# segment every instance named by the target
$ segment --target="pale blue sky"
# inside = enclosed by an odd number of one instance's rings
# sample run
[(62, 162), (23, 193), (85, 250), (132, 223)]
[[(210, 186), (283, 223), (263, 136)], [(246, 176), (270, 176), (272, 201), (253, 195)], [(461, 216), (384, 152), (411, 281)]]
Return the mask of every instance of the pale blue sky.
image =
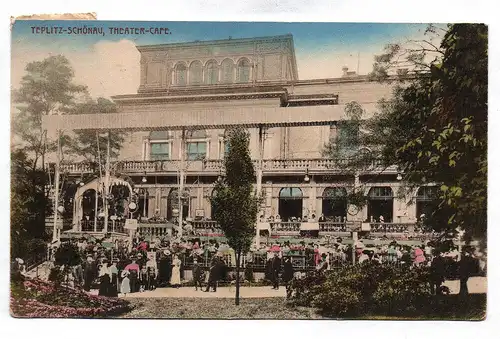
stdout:
[[(218, 22), (156, 22), (122, 21), (16, 21), (12, 30), (12, 86), (17, 87), (24, 73), (25, 65), (31, 61), (40, 60), (50, 55), (63, 54), (68, 58), (75, 71), (75, 81), (88, 86), (91, 95), (108, 97), (112, 95), (135, 93), (139, 84), (139, 54), (135, 45), (174, 43), (201, 40), (212, 40), (232, 38), (245, 38), (292, 34), (300, 79), (334, 78), (341, 76), (341, 69), (344, 65), (365, 75), (372, 67), (374, 55), (382, 52), (384, 46), (389, 43), (405, 41), (423, 36), (427, 24), (348, 23)], [(63, 27), (67, 28), (90, 27), (103, 28), (104, 35), (37, 34), (31, 29), (35, 27)], [(109, 27), (129, 27), (142, 28), (159, 27), (168, 28), (172, 34), (152, 35), (128, 35), (110, 34)]]

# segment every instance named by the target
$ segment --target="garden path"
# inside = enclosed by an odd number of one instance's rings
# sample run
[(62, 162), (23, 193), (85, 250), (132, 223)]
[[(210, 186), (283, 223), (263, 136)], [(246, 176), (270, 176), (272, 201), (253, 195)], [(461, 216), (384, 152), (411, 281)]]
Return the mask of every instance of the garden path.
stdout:
[[(125, 298), (234, 298), (235, 292), (235, 286), (229, 287), (219, 287), (216, 292), (202, 292), (201, 290), (195, 291), (194, 287), (166, 288), (159, 288), (153, 291), (147, 291), (140, 293), (128, 294)], [(254, 287), (240, 287), (240, 294), (241, 298), (258, 298), (281, 297), (285, 297), (286, 294), (284, 286), (278, 290), (274, 290), (269, 286), (258, 286)], [(468, 283), (469, 293), (487, 293), (487, 282), (485, 277), (474, 277), (469, 279)], [(460, 284), (458, 280), (453, 281), (446, 281), (445, 284), (450, 290), (451, 294), (458, 294)], [(98, 290), (92, 290), (91, 294), (97, 294)], [(123, 297), (121, 293), (119, 297)]]

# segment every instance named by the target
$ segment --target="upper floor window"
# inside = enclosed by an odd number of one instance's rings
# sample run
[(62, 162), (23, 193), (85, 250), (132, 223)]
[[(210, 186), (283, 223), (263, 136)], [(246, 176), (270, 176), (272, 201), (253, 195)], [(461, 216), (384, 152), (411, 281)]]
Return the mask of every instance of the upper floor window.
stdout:
[(152, 160), (170, 160), (170, 149), (171, 147), (169, 139), (171, 138), (169, 131), (151, 131), (149, 137), (149, 158)]
[(222, 62), (221, 66), (222, 70), (222, 82), (225, 83), (232, 83), (233, 81), (233, 74), (234, 64), (232, 60), (230, 59), (226, 59)]
[(169, 160), (170, 158), (170, 143), (168, 142), (151, 142), (150, 153), (150, 159), (153, 160)]
[(206, 158), (207, 152), (207, 142), (205, 141), (199, 141), (201, 142), (195, 141), (197, 142), (188, 142), (187, 145), (187, 160), (201, 160)]
[(246, 59), (241, 59), (238, 64), (237, 71), (238, 79), (237, 77), (238, 82), (249, 82), (250, 80), (250, 62)]
[(357, 151), (359, 147), (359, 123), (355, 122), (348, 121), (338, 122), (336, 137), (336, 143), (338, 151), (348, 156)]
[(218, 76), (219, 70), (216, 62), (215, 61), (211, 61), (207, 63), (206, 70), (206, 84), (217, 84), (218, 82)]
[(197, 84), (201, 84), (203, 81), (202, 63), (199, 61), (195, 61), (191, 63), (189, 70), (189, 83), (192, 84), (196, 85)]
[(229, 152), (229, 142), (225, 141), (224, 139), (220, 139), (219, 142), (219, 159), (223, 159)]
[(183, 64), (178, 64), (175, 68), (175, 85), (181, 86), (185, 86), (187, 83), (187, 69), (185, 65)]

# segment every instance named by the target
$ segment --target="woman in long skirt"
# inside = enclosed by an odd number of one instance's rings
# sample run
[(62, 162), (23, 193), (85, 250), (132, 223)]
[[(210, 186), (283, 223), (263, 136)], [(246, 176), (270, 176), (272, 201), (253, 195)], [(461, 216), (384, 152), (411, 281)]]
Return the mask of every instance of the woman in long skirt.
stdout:
[(180, 274), (180, 270), (181, 262), (177, 256), (178, 255), (175, 255), (172, 262), (172, 273), (170, 281), (170, 284), (171, 286), (180, 287), (181, 281)]
[(122, 281), (120, 290), (122, 294), (126, 297), (127, 294), (131, 292), (130, 282), (129, 275), (129, 271), (125, 270), (122, 273)]
[(111, 273), (109, 267), (108, 269), (108, 264), (107, 260), (103, 260), (102, 266), (99, 272), (99, 280), (100, 282), (99, 287), (99, 291), (98, 295), (101, 296), (110, 296), (111, 278)]
[(110, 297), (118, 297), (118, 269), (116, 265), (118, 260), (114, 260), (112, 263), (111, 267), (109, 268), (111, 275), (109, 294)]

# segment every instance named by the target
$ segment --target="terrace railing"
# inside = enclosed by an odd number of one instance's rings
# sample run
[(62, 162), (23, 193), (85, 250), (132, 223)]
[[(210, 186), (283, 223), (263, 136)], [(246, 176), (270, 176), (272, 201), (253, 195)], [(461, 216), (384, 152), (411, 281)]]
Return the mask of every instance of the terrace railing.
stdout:
[(150, 240), (152, 239), (159, 238), (164, 238), (170, 235), (171, 235), (171, 227), (170, 227), (165, 224), (144, 224), (142, 223), (138, 225), (137, 232), (140, 236)]
[[(330, 172), (347, 168), (349, 165), (349, 159), (267, 159), (262, 162), (264, 172), (286, 172), (303, 171), (307, 170), (312, 173)], [(180, 160), (149, 160), (147, 161), (118, 161), (110, 165), (118, 171), (125, 173), (156, 173), (177, 172), (180, 164)], [(224, 170), (223, 160), (206, 159), (202, 160), (191, 161), (187, 172), (210, 172), (219, 173)], [(66, 173), (72, 174), (92, 173), (98, 171), (98, 165), (94, 163), (83, 162), (79, 163), (67, 163), (61, 164), (61, 170)], [(366, 172), (382, 169), (382, 164), (379, 159), (373, 159), (366, 167)], [(389, 171), (396, 171), (395, 167), (393, 165), (385, 170)], [(253, 160), (255, 167), (259, 161)]]
[[(104, 220), (100, 219), (102, 220), (97, 220), (97, 224), (94, 220), (82, 220), (78, 222), (77, 226), (78, 226), (77, 230), (81, 232), (104, 232)], [(113, 222), (112, 220), (109, 220), (108, 227), (108, 232), (119, 233), (126, 233), (124, 228), (125, 222), (121, 220)]]

